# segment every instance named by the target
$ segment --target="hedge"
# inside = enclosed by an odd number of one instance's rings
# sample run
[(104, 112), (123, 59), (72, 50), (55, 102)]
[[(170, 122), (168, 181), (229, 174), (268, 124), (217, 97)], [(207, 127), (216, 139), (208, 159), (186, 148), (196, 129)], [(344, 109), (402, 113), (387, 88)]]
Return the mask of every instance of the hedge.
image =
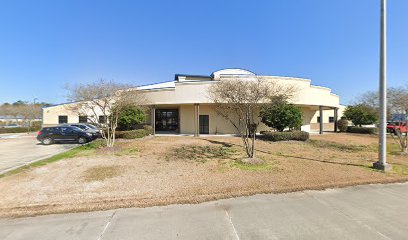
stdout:
[(148, 134), (149, 135), (153, 134), (153, 127), (149, 125), (144, 125), (143, 128)]
[(377, 128), (367, 127), (360, 127), (354, 126), (350, 126), (347, 128), (347, 132), (351, 133), (366, 134), (375, 134), (379, 131), (378, 130)]
[(264, 131), (263, 133), (262, 131), (260, 138), (269, 141), (275, 141), (273, 142), (280, 141), (291, 141), (289, 140), (298, 141), (305, 141), (309, 139), (309, 133), (307, 132), (302, 131), (282, 132), (276, 132)]
[(342, 132), (346, 132), (349, 124), (348, 120), (344, 119), (339, 119), (337, 123), (339, 131)]
[[(28, 131), (29, 130), (25, 127), (18, 127), (14, 128), (0, 128), (0, 134), (7, 133), (27, 133)], [(38, 127), (31, 127), (30, 130), (30, 132), (38, 131), (41, 129)]]
[(117, 131), (115, 132), (115, 136), (116, 138), (131, 139), (142, 138), (146, 136), (150, 135), (149, 131), (148, 131), (144, 129), (136, 129), (138, 130), (122, 131)]

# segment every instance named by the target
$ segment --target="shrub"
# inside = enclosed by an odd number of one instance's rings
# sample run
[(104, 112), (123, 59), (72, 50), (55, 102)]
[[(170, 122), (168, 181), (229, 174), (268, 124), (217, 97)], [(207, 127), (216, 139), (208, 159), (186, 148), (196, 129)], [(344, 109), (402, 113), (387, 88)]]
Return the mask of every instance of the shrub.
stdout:
[(347, 132), (351, 133), (366, 134), (376, 134), (378, 131), (378, 129), (376, 128), (362, 127), (350, 126), (347, 128)]
[(32, 121), (31, 124), (30, 129), (39, 130), (40, 130), (42, 126), (42, 122), (40, 121)]
[(344, 118), (343, 118), (339, 120), (338, 121), (337, 123), (339, 131), (342, 132), (346, 132), (349, 124), (348, 120)]
[(302, 113), (300, 109), (292, 104), (288, 104), (284, 102), (275, 104), (271, 104), (262, 108), (260, 113), (262, 122), (268, 126), (277, 130), (283, 132), (285, 128), (293, 129), (297, 129), (301, 126), (302, 120)]
[(264, 131), (266, 132), (262, 132), (262, 136), (261, 134), (260, 138), (268, 141), (274, 141), (272, 142), (281, 141), (287, 141), (291, 140), (296, 141), (305, 141), (309, 139), (309, 134), (308, 132), (300, 131), (280, 132), (272, 132)]
[(117, 138), (130, 139), (142, 138), (149, 135), (149, 132), (144, 129), (136, 129), (138, 130), (122, 131), (116, 131), (115, 137)]
[(145, 112), (138, 107), (136, 106), (132, 106), (120, 112), (118, 119), (118, 129), (121, 130), (130, 130), (137, 129), (137, 126), (144, 122), (146, 118), (146, 116)]
[[(18, 127), (14, 128), (0, 128), (0, 134), (7, 133), (24, 133), (28, 132), (28, 129), (25, 127)], [(30, 128), (30, 131), (36, 131), (40, 130), (40, 127), (36, 126), (38, 127), (32, 128), (34, 127)]]
[(347, 119), (352, 121), (354, 125), (359, 126), (365, 125), (369, 125), (375, 123), (378, 119), (377, 113), (376, 110), (372, 107), (362, 104), (358, 104), (354, 106), (348, 106), (344, 112), (344, 115)]
[(144, 125), (143, 128), (148, 134), (149, 135), (153, 134), (153, 130), (152, 126), (148, 125)]

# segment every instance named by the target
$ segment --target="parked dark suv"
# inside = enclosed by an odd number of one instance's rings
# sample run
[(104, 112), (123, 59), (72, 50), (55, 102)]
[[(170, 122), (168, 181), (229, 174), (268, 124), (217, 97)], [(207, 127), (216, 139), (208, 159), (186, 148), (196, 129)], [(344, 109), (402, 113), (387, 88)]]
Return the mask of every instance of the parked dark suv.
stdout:
[(92, 134), (94, 138), (102, 137), (99, 129), (94, 126), (90, 124), (82, 123), (72, 123), (70, 124), (62, 124), (57, 127), (75, 127), (79, 128), (84, 131)]
[(45, 145), (54, 144), (52, 143), (61, 142), (76, 142), (82, 144), (93, 140), (96, 138), (90, 133), (88, 133), (76, 127), (66, 126), (68, 127), (46, 127), (40, 130), (37, 135), (37, 140), (41, 142)]

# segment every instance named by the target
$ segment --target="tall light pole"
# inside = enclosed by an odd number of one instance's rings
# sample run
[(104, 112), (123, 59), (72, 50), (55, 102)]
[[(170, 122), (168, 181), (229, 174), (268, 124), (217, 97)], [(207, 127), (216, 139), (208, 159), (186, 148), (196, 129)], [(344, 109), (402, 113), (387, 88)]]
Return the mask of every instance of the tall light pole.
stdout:
[(380, 37), (381, 41), (380, 44), (380, 71), (379, 92), (380, 108), (379, 131), (379, 160), (373, 164), (374, 168), (386, 171), (391, 169), (391, 165), (387, 164), (386, 157), (386, 152), (387, 142), (386, 135), (387, 113), (387, 0), (381, 0), (381, 33)]

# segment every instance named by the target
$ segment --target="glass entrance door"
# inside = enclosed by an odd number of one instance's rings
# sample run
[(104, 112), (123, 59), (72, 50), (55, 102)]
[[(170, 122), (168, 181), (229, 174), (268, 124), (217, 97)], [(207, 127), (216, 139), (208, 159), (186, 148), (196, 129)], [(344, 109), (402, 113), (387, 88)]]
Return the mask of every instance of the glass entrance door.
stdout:
[(179, 116), (178, 109), (156, 109), (155, 114), (155, 125), (156, 131), (178, 131), (179, 129)]
[(209, 115), (200, 115), (199, 118), (199, 133), (202, 134), (209, 134)]

